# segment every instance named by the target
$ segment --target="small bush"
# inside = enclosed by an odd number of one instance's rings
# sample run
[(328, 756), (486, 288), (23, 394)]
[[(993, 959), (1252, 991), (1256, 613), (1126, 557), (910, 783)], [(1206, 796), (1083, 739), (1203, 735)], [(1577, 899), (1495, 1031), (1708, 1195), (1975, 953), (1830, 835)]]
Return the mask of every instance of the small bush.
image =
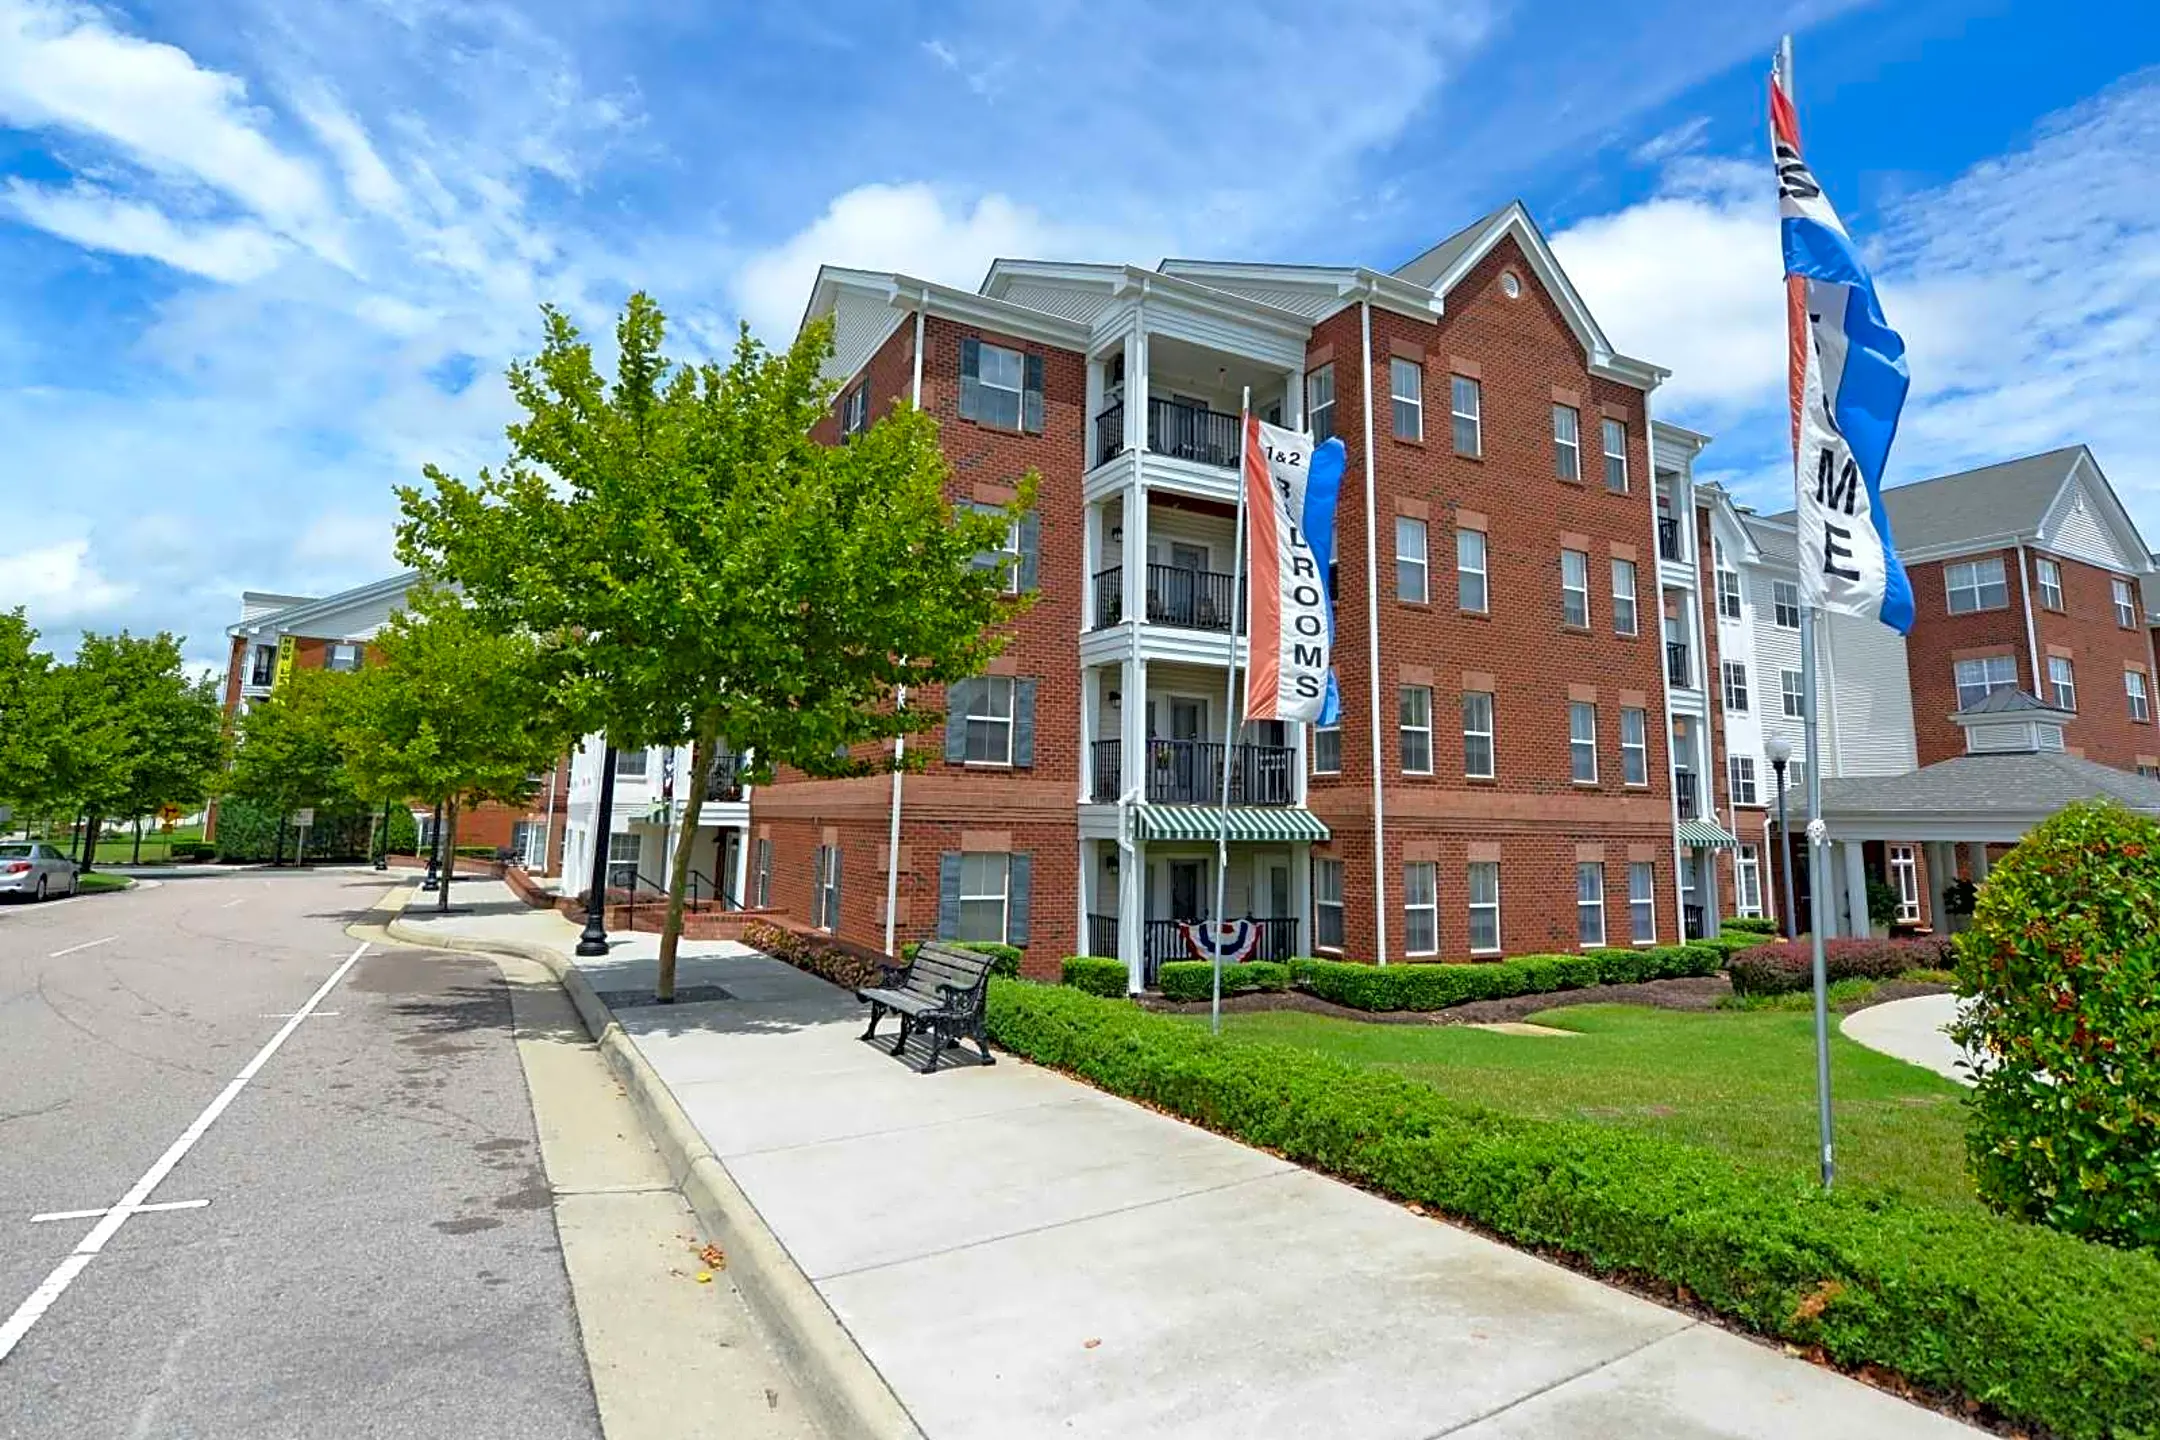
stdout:
[[(1831, 982), (1847, 979), (1888, 980), (1914, 970), (1941, 968), (1952, 947), (1943, 939), (1884, 940), (1847, 938), (1825, 941), (1826, 978)], [(1756, 946), (1735, 954), (1727, 966), (1736, 993), (1770, 995), (1812, 988), (1812, 941), (1795, 941)]]
[(1731, 917), (1720, 922), (1720, 934), (1738, 934), (1764, 936), (1775, 936), (1781, 933), (1778, 922), (1768, 917)]
[(1128, 994), (1129, 972), (1125, 962), (1114, 958), (1087, 956), (1070, 956), (1062, 961), (1061, 978), (1064, 985), (1095, 996), (1117, 999), (1125, 998)]
[[(992, 974), (1008, 978), (1019, 978), (1021, 960), (1024, 953), (1020, 948), (997, 942), (963, 941), (943, 942), (956, 948), (993, 956)], [(902, 960), (911, 962), (923, 942), (913, 941), (901, 945)]]
[[(1161, 964), (1158, 973), (1158, 987), (1165, 999), (1176, 1001), (1209, 1000), (1213, 993), (1213, 965), (1204, 961), (1174, 961)], [(1223, 966), (1222, 994), (1226, 996), (1247, 993), (1284, 991), (1289, 987), (1290, 967), (1282, 962), (1251, 961)]]
[(170, 847), (169, 859), (176, 862), (205, 862), (215, 860), (217, 855), (217, 847), (211, 843), (196, 841), (176, 842)]
[(803, 934), (769, 922), (751, 922), (743, 928), (743, 942), (776, 959), (850, 990), (879, 984), (882, 957), (863, 952), (830, 937)]
[(1691, 944), (1708, 947), (1717, 951), (1722, 959), (1746, 950), (1761, 946), (1766, 943), (1766, 936), (1751, 932), (1721, 933), (1720, 935), (1687, 942)]
[(2010, 1215), (2092, 1239), (2160, 1249), (2160, 935), (2160, 823), (2115, 805), (2077, 804), (2030, 832), (1982, 884), (1971, 927), (1959, 938), (1956, 976), (1969, 1002), (1951, 1035), (1983, 1062), (1970, 1098), (1969, 1163), (1982, 1199)]
[[(1737, 993), (1719, 998), (1718, 1008), (1749, 1011), (1811, 1012), (1814, 1005), (1811, 985), (1808, 989), (1771, 994)], [(1843, 979), (1830, 984), (1826, 990), (1826, 1005), (1829, 1010), (1842, 1013), (1858, 1008), (1875, 997), (1881, 987), (1881, 982), (1867, 979)]]
[(1298, 987), (1336, 1004), (1367, 1011), (1431, 1011), (1479, 1000), (1572, 990), (1600, 984), (1638, 983), (1656, 979), (1714, 975), (1722, 965), (1723, 955), (1713, 947), (1695, 945), (1595, 950), (1584, 953), (1522, 957), (1503, 961), (1460, 964), (1412, 963), (1384, 967), (1302, 958), (1290, 962), (1291, 977)]

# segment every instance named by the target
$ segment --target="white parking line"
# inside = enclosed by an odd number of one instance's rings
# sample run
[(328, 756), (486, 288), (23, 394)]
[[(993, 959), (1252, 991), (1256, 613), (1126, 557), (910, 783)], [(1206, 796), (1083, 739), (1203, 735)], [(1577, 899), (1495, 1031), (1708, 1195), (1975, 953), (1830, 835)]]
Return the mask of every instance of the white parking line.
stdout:
[(247, 897), (242, 896), (226, 901), (218, 908), (230, 908), (245, 903)]
[[(342, 1012), (319, 1010), (309, 1015), (304, 1015), (299, 1018), (336, 1018)], [(275, 1012), (257, 1016), (257, 1018), (276, 1018), (283, 1019), (294, 1018), (295, 1012)]]
[(370, 945), (362, 941), (291, 1018), (290, 1017), (205, 1109), (97, 1223), (24, 1302), (0, 1326), (0, 1363), (4, 1363), (17, 1345), (191, 1149), (306, 1018), (329, 995)]
[[(104, 1209), (89, 1209), (43, 1213), (31, 1216), (30, 1223), (34, 1224), (68, 1220), (101, 1218), (109, 1214), (118, 1206)], [(185, 1201), (148, 1203), (132, 1207), (132, 1213), (143, 1213), (188, 1210), (207, 1207), (210, 1201), (206, 1198)]]
[(110, 935), (84, 942), (50, 953), (49, 958), (59, 958), (109, 942), (118, 937)]

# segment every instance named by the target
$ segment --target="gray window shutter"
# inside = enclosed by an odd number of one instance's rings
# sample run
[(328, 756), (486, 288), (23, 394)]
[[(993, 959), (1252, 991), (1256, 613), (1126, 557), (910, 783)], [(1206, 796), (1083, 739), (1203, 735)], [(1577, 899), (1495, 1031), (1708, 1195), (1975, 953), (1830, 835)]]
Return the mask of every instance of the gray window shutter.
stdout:
[(1044, 359), (1038, 354), (1030, 353), (1024, 359), (1024, 386), (1022, 400), (1022, 430), (1039, 433), (1044, 430)]
[(961, 852), (943, 852), (940, 861), (940, 881), (937, 938), (948, 940), (956, 938), (959, 926)]
[(1007, 943), (1023, 949), (1029, 942), (1031, 897), (1032, 853), (1022, 852), (1009, 855), (1009, 881)]
[(966, 712), (974, 681), (958, 681), (948, 686), (946, 695), (947, 713), (944, 759), (949, 763), (960, 764), (966, 760)]
[(963, 418), (980, 419), (981, 403), (979, 374), (980, 366), (980, 340), (976, 336), (964, 337), (961, 344), (960, 383), (958, 413)]
[(1035, 590), (1038, 584), (1040, 535), (1040, 517), (1036, 511), (1030, 510), (1019, 522), (1019, 585), (1022, 591)]
[(1013, 753), (1012, 762), (1015, 767), (1031, 767), (1034, 760), (1035, 736), (1035, 702), (1037, 682), (1033, 679), (1016, 679), (1013, 683)]

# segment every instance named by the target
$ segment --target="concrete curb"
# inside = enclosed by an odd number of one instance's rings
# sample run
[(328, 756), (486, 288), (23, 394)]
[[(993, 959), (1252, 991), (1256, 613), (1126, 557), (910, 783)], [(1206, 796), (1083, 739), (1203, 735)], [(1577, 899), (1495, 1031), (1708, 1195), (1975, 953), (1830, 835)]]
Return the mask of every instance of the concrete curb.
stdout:
[(526, 942), (434, 934), (395, 915), (383, 927), (390, 938), (434, 949), (514, 956), (541, 964), (563, 987), (609, 1067), (623, 1084), (674, 1180), (708, 1232), (718, 1239), (727, 1255), (729, 1272), (829, 1436), (878, 1440), (926, 1440), (902, 1404), (712, 1151), (670, 1090), (579, 969), (550, 948)]

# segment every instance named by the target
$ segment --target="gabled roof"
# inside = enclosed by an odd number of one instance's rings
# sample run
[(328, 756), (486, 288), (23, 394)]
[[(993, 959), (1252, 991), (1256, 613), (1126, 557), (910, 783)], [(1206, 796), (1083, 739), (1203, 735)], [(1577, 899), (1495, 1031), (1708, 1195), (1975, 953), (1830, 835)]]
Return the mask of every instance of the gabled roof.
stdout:
[(320, 598), (306, 600), (288, 607), (255, 616), (227, 629), (229, 635), (281, 634), (296, 631), (324, 617), (344, 610), (370, 606), (400, 599), (422, 577), (419, 571), (411, 570)]
[(2044, 751), (2035, 753), (1970, 754), (1958, 756), (1903, 775), (1821, 779), (1822, 805), (1835, 835), (1843, 815), (1952, 814), (1978, 820), (2002, 818), (2033, 824), (2075, 801), (2099, 798), (2113, 799), (2141, 812), (2160, 813), (2160, 782), (2061, 752)]
[(2013, 686), (2005, 686), (1991, 690), (1980, 700), (1957, 712), (1960, 716), (1977, 716), (1982, 715), (2003, 716), (2022, 715), (2037, 712), (2066, 719), (2071, 718), (2070, 713), (2044, 703), (2032, 695)]
[(1503, 219), (1518, 202), (1509, 202), (1442, 240), (1418, 256), (1395, 269), (1393, 273), (1430, 289), (1435, 287), (1439, 278), (1451, 272), (1486, 232)]

